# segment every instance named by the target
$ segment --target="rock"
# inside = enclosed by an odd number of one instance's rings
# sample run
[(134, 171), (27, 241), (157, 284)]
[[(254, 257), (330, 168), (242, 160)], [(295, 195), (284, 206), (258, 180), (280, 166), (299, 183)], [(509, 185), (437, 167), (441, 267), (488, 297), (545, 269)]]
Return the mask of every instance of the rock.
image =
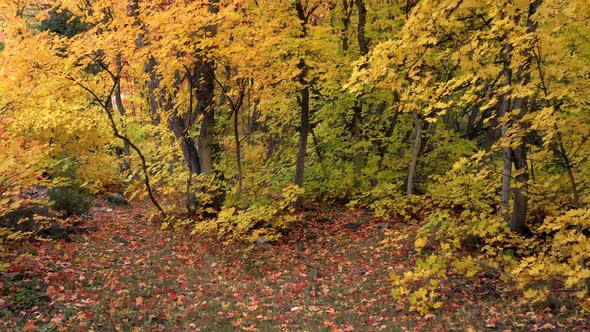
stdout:
[(313, 269), (308, 270), (307, 274), (308, 280), (310, 283), (316, 281), (316, 279), (321, 278), (321, 273), (317, 269), (311, 268)]
[(117, 235), (113, 236), (113, 238), (115, 242), (121, 243), (119, 244), (129, 245), (129, 241), (128, 241), (121, 237)]
[(23, 277), (22, 273), (18, 272), (9, 272), (11, 273), (6, 273), (2, 274), (2, 280), (5, 282), (13, 282), (18, 281), (23, 279)]
[(43, 223), (47, 224), (47, 220), (51, 221), (54, 217), (47, 207), (39, 205), (27, 205), (0, 216), (0, 227), (9, 228), (17, 231), (32, 232), (38, 232), (42, 227)]
[(26, 189), (22, 191), (21, 196), (21, 198), (26, 199), (37, 199), (45, 197), (49, 197), (48, 196), (49, 191), (47, 187), (34, 185), (34, 186), (27, 187)]
[(71, 241), (70, 235), (71, 231), (69, 228), (60, 226), (56, 223), (52, 223), (49, 227), (43, 229), (40, 233), (42, 235), (50, 238), (56, 240), (60, 240), (62, 239), (67, 241)]
[(106, 198), (108, 202), (115, 204), (122, 205), (128, 205), (128, 202), (126, 198), (122, 195), (118, 193), (111, 193), (113, 194), (108, 194)]
[(47, 292), (42, 292), (44, 293), (39, 293), (38, 297), (37, 298), (38, 301), (46, 302), (50, 302), (51, 300), (51, 299)]

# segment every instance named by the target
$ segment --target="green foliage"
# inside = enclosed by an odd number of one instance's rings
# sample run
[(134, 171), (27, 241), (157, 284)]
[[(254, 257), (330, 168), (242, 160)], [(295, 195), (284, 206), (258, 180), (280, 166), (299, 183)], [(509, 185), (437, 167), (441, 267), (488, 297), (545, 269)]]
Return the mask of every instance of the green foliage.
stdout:
[(72, 37), (79, 33), (86, 31), (88, 27), (79, 16), (75, 16), (70, 10), (57, 8), (49, 11), (48, 16), (39, 24), (38, 29), (41, 31), (49, 31), (65, 37)]
[(51, 206), (55, 209), (62, 212), (67, 217), (76, 215), (79, 216), (88, 212), (92, 204), (92, 197), (85, 193), (82, 189), (70, 186), (58, 186), (56, 187), (50, 188), (49, 193)]

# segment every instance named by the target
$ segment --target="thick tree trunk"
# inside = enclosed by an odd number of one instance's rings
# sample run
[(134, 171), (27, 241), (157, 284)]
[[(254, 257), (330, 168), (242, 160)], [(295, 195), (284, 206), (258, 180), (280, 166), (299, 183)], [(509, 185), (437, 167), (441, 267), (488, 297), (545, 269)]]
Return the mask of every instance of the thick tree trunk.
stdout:
[[(202, 174), (210, 175), (213, 169), (214, 160), (218, 155), (218, 148), (215, 136), (215, 114), (214, 103), (215, 65), (213, 61), (203, 57), (201, 61), (201, 65), (202, 79), (197, 83), (199, 84), (196, 95), (197, 105), (197, 114), (203, 114), (203, 119), (202, 121), (197, 145)], [(218, 0), (208, 0), (208, 9), (210, 13), (218, 13)], [(207, 32), (213, 37), (217, 32), (217, 26), (211, 25), (206, 28)]]
[(199, 162), (199, 158), (194, 142), (189, 138), (185, 134), (187, 127), (183, 119), (175, 114), (170, 116), (169, 123), (170, 128), (175, 135), (176, 139), (180, 141), (181, 148), (186, 165), (190, 172), (196, 175), (201, 174), (201, 167)]
[(414, 185), (415, 177), (417, 162), (419, 157), (419, 153), (421, 148), (421, 144), (422, 126), (417, 111), (413, 111), (412, 113), (414, 121), (414, 130), (415, 134), (412, 151), (412, 155), (407, 181), (407, 186), (406, 193), (409, 198), (414, 192)]
[(215, 120), (214, 115), (213, 106), (211, 105), (210, 109), (206, 111), (202, 122), (197, 146), (200, 163), (200, 167), (203, 174), (210, 175), (213, 169), (214, 152), (213, 144), (214, 146), (214, 132)]

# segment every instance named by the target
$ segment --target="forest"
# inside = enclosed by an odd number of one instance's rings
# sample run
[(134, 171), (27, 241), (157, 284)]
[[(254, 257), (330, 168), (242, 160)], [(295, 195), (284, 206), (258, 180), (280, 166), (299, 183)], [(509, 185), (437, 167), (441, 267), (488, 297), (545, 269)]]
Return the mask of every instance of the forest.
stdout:
[(15, 331), (383, 331), (590, 330), (590, 2), (586, 0), (0, 0), (0, 330)]

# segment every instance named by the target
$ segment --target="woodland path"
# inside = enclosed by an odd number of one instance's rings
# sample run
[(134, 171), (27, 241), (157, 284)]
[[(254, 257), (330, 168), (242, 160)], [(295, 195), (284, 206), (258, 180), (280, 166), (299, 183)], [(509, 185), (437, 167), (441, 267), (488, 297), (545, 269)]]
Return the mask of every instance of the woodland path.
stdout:
[[(393, 272), (399, 273), (416, 263), (413, 259), (412, 233), (416, 232), (416, 226), (400, 223), (386, 223), (369, 217), (360, 212), (336, 211), (309, 213), (305, 220), (279, 243), (256, 245), (229, 243), (189, 235), (191, 229), (161, 230), (159, 225), (147, 221), (142, 207), (100, 208), (86, 224), (96, 231), (74, 236), (73, 241), (46, 242), (34, 243), (27, 248), (34, 256), (13, 263), (11, 269), (23, 273), (24, 279), (12, 284), (3, 281), (1, 330), (144, 331), (324, 330), (328, 331), (471, 330), (487, 329), (498, 330), (513, 327), (531, 330), (559, 326), (560, 320), (550, 315), (532, 314), (523, 308), (522, 312), (510, 310), (512, 299), (505, 298), (499, 304), (492, 280), (480, 279), (479, 284), (449, 284), (444, 292), (449, 299), (441, 312), (423, 315), (400, 311), (390, 293), (392, 289), (387, 277)], [(396, 228), (409, 236), (387, 242)], [(509, 323), (502, 322), (509, 317)]]

